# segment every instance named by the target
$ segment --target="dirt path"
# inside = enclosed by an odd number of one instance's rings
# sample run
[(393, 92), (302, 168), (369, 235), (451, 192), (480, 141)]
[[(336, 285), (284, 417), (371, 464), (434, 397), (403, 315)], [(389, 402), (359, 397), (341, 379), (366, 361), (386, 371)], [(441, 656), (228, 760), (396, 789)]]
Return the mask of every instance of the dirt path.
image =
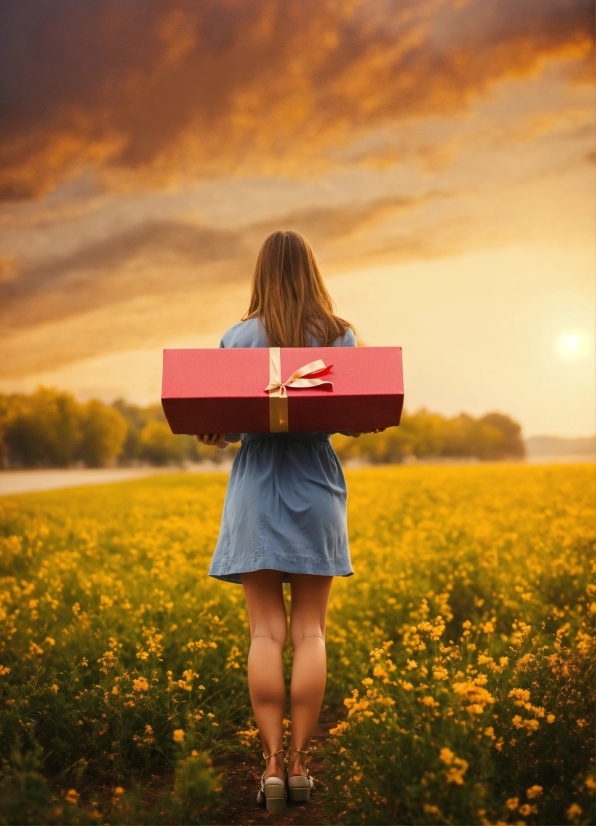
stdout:
[(311, 744), (312, 755), (308, 766), (315, 781), (315, 790), (308, 803), (288, 803), (284, 812), (268, 813), (264, 806), (259, 806), (256, 802), (256, 796), (259, 789), (259, 780), (263, 770), (263, 762), (254, 757), (247, 758), (239, 757), (236, 763), (229, 760), (224, 764), (215, 767), (224, 773), (224, 783), (229, 802), (219, 810), (210, 822), (214, 824), (224, 824), (248, 826), (255, 824), (293, 824), (297, 826), (320, 826), (328, 821), (322, 807), (321, 791), (325, 783), (325, 768), (318, 755), (320, 748), (329, 738), (329, 729), (336, 724), (336, 719), (325, 716), (319, 723)]
[(230, 463), (213, 464), (203, 463), (179, 467), (163, 467), (147, 466), (131, 468), (111, 468), (49, 469), (0, 472), (0, 496), (66, 488), (121, 482), (158, 475), (183, 472), (194, 473), (228, 472)]

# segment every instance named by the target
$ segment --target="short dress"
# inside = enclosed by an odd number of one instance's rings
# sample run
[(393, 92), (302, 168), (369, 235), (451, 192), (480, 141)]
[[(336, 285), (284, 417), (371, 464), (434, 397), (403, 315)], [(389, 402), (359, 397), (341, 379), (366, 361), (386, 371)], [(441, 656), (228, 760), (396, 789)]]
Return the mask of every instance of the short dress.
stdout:
[[(311, 433), (265, 433), (225, 434), (228, 441), (242, 441), (234, 459), (228, 483), (219, 535), (208, 575), (221, 580), (241, 584), (241, 574), (263, 569), (282, 571), (287, 583), (292, 573), (332, 576), (349, 576), (353, 574), (349, 551), (346, 514), (347, 492), (344, 474), (327, 432)], [(258, 319), (252, 318), (234, 325), (221, 339), (220, 347), (269, 347), (266, 334)], [(356, 346), (354, 334), (349, 330), (331, 346)]]

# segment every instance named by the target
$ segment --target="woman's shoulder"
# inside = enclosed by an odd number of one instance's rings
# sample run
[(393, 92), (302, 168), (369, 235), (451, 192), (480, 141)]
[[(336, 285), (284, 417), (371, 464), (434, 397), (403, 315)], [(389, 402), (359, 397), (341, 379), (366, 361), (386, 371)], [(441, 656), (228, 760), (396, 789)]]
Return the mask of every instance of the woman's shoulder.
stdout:
[(336, 339), (331, 346), (338, 347), (344, 347), (357, 346), (356, 338), (354, 333), (351, 328), (347, 328), (344, 334)]
[(250, 318), (243, 321), (238, 322), (225, 332), (220, 341), (220, 347), (228, 348), (259, 347), (264, 347), (268, 346), (264, 329), (257, 318)]

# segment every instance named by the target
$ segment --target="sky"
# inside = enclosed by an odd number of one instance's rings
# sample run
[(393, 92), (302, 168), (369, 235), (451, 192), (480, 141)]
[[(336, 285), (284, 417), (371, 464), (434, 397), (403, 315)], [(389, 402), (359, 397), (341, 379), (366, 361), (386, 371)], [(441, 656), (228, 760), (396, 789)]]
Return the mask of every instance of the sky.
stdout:
[(160, 401), (161, 349), (173, 346), (212, 347), (247, 308), (252, 270), (262, 240), (274, 229), (296, 229), (310, 240), (339, 314), (353, 322), (362, 344), (403, 346), (407, 410), (426, 408), (450, 415), (498, 410), (519, 420), (525, 435), (587, 436), (595, 431), (594, 364), (595, 274), (593, 4), (585, 0), (261, 0), (106, 0), (0, 1), (0, 392), (29, 392), (40, 384), (68, 390), (80, 397), (148, 404)]

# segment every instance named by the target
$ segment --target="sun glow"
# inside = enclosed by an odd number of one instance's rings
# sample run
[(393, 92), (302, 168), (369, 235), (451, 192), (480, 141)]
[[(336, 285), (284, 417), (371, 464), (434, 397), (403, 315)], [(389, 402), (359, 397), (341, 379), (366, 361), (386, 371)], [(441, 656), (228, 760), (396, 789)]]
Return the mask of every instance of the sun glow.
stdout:
[(590, 337), (585, 332), (569, 331), (558, 336), (556, 343), (556, 352), (561, 358), (568, 359), (577, 359), (585, 357), (590, 351)]

